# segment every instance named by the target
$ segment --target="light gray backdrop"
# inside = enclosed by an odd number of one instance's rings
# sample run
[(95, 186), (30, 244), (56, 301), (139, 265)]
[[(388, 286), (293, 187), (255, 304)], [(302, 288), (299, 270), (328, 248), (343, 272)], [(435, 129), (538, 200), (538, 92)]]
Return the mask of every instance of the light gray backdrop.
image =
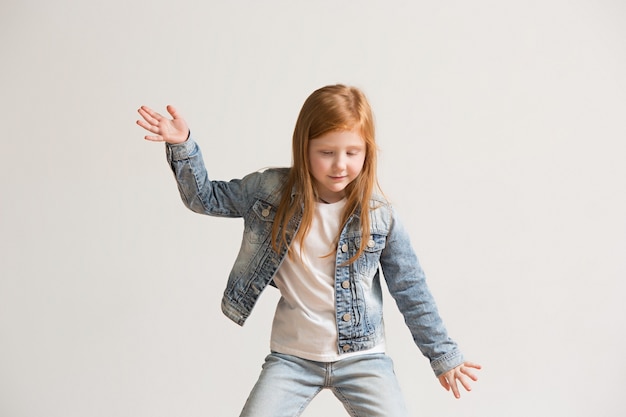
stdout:
[[(232, 324), (220, 313), (219, 300), (240, 240), (242, 221), (197, 216), (184, 208), (164, 158), (163, 145), (143, 142), (143, 132), (134, 123), (142, 103), (164, 111), (165, 104), (176, 104), (195, 133), (213, 177), (227, 180), (263, 167), (290, 164), (290, 136), (302, 101), (316, 88), (336, 81), (356, 85), (368, 93), (376, 114), (381, 157), (379, 179), (408, 226), (448, 329), (470, 358), (485, 365), (478, 385), (458, 402), (440, 387), (409, 335), (393, 303), (387, 302), (388, 345), (413, 416), (623, 416), (626, 265), (626, 152), (626, 4), (619, 0), (443, 1), (153, 1), (3, 0), (0, 6), (0, 133), (0, 415), (4, 417), (167, 416), (237, 416), (266, 356), (276, 291), (267, 291), (244, 329)], [(323, 393), (304, 415), (346, 416), (330, 393)]]

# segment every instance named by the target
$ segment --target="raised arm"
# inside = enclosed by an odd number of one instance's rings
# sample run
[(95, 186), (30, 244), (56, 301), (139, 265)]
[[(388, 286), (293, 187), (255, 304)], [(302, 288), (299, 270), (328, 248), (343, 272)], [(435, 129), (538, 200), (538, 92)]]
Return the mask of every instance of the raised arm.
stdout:
[(235, 179), (228, 181), (209, 180), (200, 148), (190, 135), (189, 129), (185, 121), (173, 106), (167, 105), (167, 111), (172, 119), (158, 113), (146, 106), (142, 106), (137, 110), (142, 118), (135, 123), (149, 132), (144, 138), (149, 141), (165, 143), (168, 163), (174, 174), (182, 200), (188, 208), (197, 213), (225, 217), (242, 217), (244, 211), (248, 209), (248, 200), (249, 188), (254, 189), (259, 179), (257, 175), (249, 175), (242, 179)]
[(185, 142), (189, 136), (189, 130), (185, 121), (173, 106), (168, 105), (166, 109), (173, 119), (169, 119), (156, 112), (146, 106), (142, 106), (137, 110), (143, 119), (137, 120), (137, 124), (152, 134), (144, 136), (147, 141), (164, 142), (171, 144), (177, 144)]

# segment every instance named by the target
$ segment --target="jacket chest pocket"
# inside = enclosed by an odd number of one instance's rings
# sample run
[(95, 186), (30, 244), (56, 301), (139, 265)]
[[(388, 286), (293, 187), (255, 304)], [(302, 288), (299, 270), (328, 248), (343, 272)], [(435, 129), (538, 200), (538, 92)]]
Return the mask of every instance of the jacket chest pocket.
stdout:
[[(357, 261), (359, 269), (359, 274), (365, 277), (372, 277), (378, 268), (380, 258), (382, 251), (385, 247), (386, 243), (386, 236), (379, 234), (373, 234), (368, 237), (364, 251)], [(357, 238), (355, 242), (357, 246), (361, 244), (361, 238)]]
[(262, 200), (257, 200), (254, 204), (245, 219), (244, 237), (251, 243), (256, 244), (263, 243), (270, 239), (272, 227), (273, 225), (276, 213), (276, 208), (269, 203)]

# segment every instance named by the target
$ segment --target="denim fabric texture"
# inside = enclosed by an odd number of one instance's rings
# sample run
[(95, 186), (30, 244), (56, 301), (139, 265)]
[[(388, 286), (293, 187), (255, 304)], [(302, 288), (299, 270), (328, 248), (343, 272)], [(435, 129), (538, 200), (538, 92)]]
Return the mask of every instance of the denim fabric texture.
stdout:
[(405, 417), (409, 416), (393, 367), (393, 361), (386, 355), (381, 353), (360, 355), (335, 362), (315, 362), (293, 356), (276, 353), (267, 356), (258, 380), (251, 392), (239, 417), (299, 417), (312, 399), (323, 389), (329, 389), (341, 402), (349, 415), (353, 417)]
[[(424, 274), (406, 231), (402, 226), (393, 208), (382, 197), (374, 196), (370, 204), (371, 236), (361, 236), (358, 213), (350, 218), (342, 230), (336, 252), (336, 278), (335, 283), (336, 321), (338, 332), (338, 352), (343, 353), (362, 351), (373, 347), (383, 339), (381, 277), (383, 277), (389, 290), (403, 316), (417, 346), (430, 361), (432, 369), (437, 376), (463, 363), (463, 357), (455, 342), (449, 338), (425, 279)], [(201, 214), (244, 219), (244, 234), (239, 252), (229, 277), (222, 301), (222, 310), (226, 316), (240, 325), (244, 324), (263, 290), (269, 285), (286, 255), (286, 249), (278, 253), (271, 248), (271, 232), (273, 221), (289, 168), (280, 168), (252, 173), (242, 178), (229, 181), (213, 181), (208, 178), (200, 148), (191, 137), (184, 144), (166, 145), (167, 160), (174, 173), (182, 200), (189, 209)], [(346, 266), (345, 262), (356, 253), (363, 239), (368, 239), (367, 250), (354, 264)], [(301, 219), (298, 215), (289, 221), (288, 238), (292, 237), (298, 229)]]

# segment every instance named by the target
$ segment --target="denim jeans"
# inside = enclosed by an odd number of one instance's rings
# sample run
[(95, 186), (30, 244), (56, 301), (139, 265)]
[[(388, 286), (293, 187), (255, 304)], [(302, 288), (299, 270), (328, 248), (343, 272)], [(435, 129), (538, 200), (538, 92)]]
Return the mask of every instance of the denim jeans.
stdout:
[(391, 358), (381, 353), (357, 355), (334, 362), (317, 362), (279, 353), (271, 353), (266, 358), (259, 378), (248, 398), (240, 417), (299, 417), (311, 400), (323, 389), (330, 389), (343, 404), (349, 415), (355, 417), (407, 417), (408, 413), (393, 367)]

